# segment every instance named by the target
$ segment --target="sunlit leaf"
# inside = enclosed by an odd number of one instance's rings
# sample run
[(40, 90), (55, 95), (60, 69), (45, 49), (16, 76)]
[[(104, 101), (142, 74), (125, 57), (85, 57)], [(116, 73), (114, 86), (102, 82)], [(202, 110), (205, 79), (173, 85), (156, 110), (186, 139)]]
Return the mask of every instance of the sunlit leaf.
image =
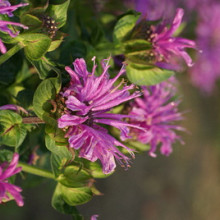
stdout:
[(128, 35), (132, 30), (135, 26), (136, 23), (140, 16), (140, 13), (134, 12), (131, 14), (127, 14), (121, 18), (119, 20), (116, 25), (115, 25), (113, 34), (113, 38), (116, 43), (118, 43), (126, 39)]
[(128, 79), (133, 83), (137, 85), (154, 85), (163, 81), (167, 79), (173, 75), (174, 73), (173, 71), (159, 68), (159, 67), (148, 65), (143, 65), (139, 64), (129, 63), (126, 67), (126, 71)]
[(68, 204), (67, 204), (63, 198), (59, 185), (60, 184), (58, 184), (53, 195), (52, 200), (52, 207), (58, 211), (64, 214), (68, 214), (73, 216), (74, 218), (74, 220), (83, 220), (83, 218), (79, 213), (77, 209), (75, 207)]

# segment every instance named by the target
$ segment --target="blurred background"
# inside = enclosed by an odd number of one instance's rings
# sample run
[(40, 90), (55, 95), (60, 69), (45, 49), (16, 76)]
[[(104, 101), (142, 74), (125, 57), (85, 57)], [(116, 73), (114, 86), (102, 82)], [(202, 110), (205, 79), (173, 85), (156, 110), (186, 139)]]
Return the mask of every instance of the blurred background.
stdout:
[[(181, 134), (186, 145), (175, 144), (173, 153), (168, 157), (162, 156), (158, 154), (158, 158), (151, 158), (145, 153), (137, 155), (130, 169), (126, 171), (119, 167), (113, 175), (106, 179), (97, 180), (96, 186), (104, 195), (94, 197), (88, 204), (77, 207), (87, 220), (94, 214), (99, 214), (99, 219), (110, 220), (177, 220), (186, 219), (195, 220), (220, 219), (220, 127), (220, 86), (217, 80), (220, 74), (220, 60), (219, 56), (220, 36), (218, 25), (220, 26), (220, 7), (218, 1), (201, 0), (199, 4), (197, 0), (191, 1), (160, 0), (154, 1), (125, 1), (122, 8), (117, 8), (117, 1), (102, 1), (94, 0), (90, 3), (94, 6), (94, 10), (105, 10), (109, 13), (121, 13), (129, 7), (140, 10), (148, 18), (164, 17), (169, 20), (175, 16), (176, 7), (185, 7), (184, 21), (186, 26), (183, 32), (185, 36), (196, 40), (199, 49), (203, 50), (203, 54), (193, 55), (196, 64), (188, 71), (176, 74), (179, 81), (179, 92), (182, 101), (181, 108), (185, 118), (181, 125), (187, 129), (187, 132)], [(22, 194), (26, 205), (22, 208), (17, 207), (14, 201), (0, 206), (1, 220), (24, 220), (73, 219), (69, 216), (62, 215), (54, 210), (50, 205), (55, 183), (48, 180), (42, 180), (39, 185), (24, 187)], [(113, 7), (106, 8), (107, 4)], [(207, 7), (211, 10), (202, 10)]]

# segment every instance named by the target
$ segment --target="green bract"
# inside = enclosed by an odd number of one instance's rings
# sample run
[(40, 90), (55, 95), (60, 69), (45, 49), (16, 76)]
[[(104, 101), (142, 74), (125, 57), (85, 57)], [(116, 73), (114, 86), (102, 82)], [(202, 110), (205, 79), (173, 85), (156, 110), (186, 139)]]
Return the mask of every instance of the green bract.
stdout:
[(127, 76), (130, 81), (135, 84), (140, 85), (154, 85), (163, 81), (167, 79), (173, 75), (174, 73), (173, 71), (169, 70), (162, 69), (158, 67), (154, 66), (144, 65), (133, 63), (129, 63), (126, 67)]
[(47, 36), (43, 34), (29, 33), (31, 34), (23, 34), (18, 37), (22, 40), (22, 42), (25, 46), (24, 50), (27, 57), (32, 60), (38, 60), (46, 53), (49, 48), (51, 43), (51, 39)]
[(38, 87), (34, 95), (33, 102), (33, 107), (36, 115), (43, 120), (48, 121), (50, 120), (51, 122), (53, 121), (49, 119), (53, 117), (50, 116), (52, 108), (50, 101), (53, 100), (58, 93), (61, 87), (60, 81), (59, 78), (50, 78), (43, 81), (42, 82)]

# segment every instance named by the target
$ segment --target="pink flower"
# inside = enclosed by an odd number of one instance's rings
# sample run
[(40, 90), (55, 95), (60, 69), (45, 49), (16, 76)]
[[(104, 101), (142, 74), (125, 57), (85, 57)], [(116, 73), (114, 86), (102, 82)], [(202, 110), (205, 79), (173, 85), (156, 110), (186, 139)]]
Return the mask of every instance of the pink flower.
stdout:
[(20, 196), (20, 192), (23, 190), (19, 187), (9, 183), (8, 180), (10, 177), (20, 172), (22, 168), (20, 167), (16, 167), (19, 159), (19, 155), (18, 153), (14, 153), (12, 160), (10, 163), (10, 165), (8, 162), (4, 162), (1, 164), (0, 165), (0, 203), (2, 203), (11, 199), (9, 195), (10, 194), (15, 200), (18, 206), (23, 206), (24, 203), (21, 194)]
[(184, 10), (180, 8), (178, 8), (175, 17), (170, 27), (168, 29), (164, 24), (156, 26), (158, 27), (151, 26), (152, 32), (151, 36), (150, 36), (153, 46), (153, 50), (158, 62), (159, 62), (161, 67), (163, 67), (162, 66), (161, 62), (170, 63), (175, 56), (183, 58), (188, 66), (190, 67), (193, 65), (191, 57), (188, 54), (185, 50), (185, 48), (196, 48), (196, 45), (194, 41), (183, 38), (173, 36), (175, 32), (179, 27), (182, 21), (182, 18), (184, 14)]
[(133, 90), (136, 86), (132, 85), (123, 85), (123, 80), (116, 86), (113, 85), (125, 71), (123, 67), (113, 79), (109, 78), (108, 70), (110, 66), (108, 65), (109, 59), (107, 63), (103, 62), (103, 73), (99, 76), (95, 75), (96, 64), (93, 68), (92, 73), (88, 72), (84, 59), (76, 59), (73, 64), (74, 66), (74, 72), (70, 67), (66, 67), (66, 71), (70, 74), (71, 80), (69, 85), (61, 94), (65, 99), (66, 109), (64, 113), (58, 120), (58, 128), (68, 128), (66, 135), (69, 139), (70, 148), (71, 147), (79, 151), (79, 157), (82, 157), (93, 162), (98, 159), (101, 161), (103, 168), (103, 172), (106, 174), (113, 172), (116, 166), (115, 159), (123, 166), (128, 167), (129, 158), (120, 152), (116, 145), (126, 149), (134, 157), (132, 150), (127, 147), (109, 134), (107, 129), (101, 126), (102, 123), (106, 126), (113, 126), (121, 131), (120, 139), (123, 140), (130, 138), (129, 133), (129, 127), (134, 127), (138, 129), (142, 129), (137, 126), (130, 124), (123, 120), (128, 117), (127, 115), (108, 113), (112, 108), (141, 95), (139, 92), (129, 93), (129, 90)]
[(185, 130), (180, 126), (176, 125), (175, 122), (182, 120), (182, 114), (178, 112), (178, 107), (179, 101), (171, 101), (174, 96), (176, 91), (174, 86), (170, 81), (151, 86), (147, 86), (142, 87), (143, 91), (143, 98), (137, 98), (129, 105), (131, 106), (130, 115), (134, 117), (130, 119), (131, 123), (146, 129), (146, 131), (139, 130), (132, 128), (131, 133), (137, 140), (145, 144), (150, 144), (149, 156), (156, 157), (155, 151), (159, 145), (160, 147), (160, 152), (164, 155), (168, 156), (172, 151), (172, 144), (177, 140), (181, 141), (181, 138), (174, 132), (177, 130)]

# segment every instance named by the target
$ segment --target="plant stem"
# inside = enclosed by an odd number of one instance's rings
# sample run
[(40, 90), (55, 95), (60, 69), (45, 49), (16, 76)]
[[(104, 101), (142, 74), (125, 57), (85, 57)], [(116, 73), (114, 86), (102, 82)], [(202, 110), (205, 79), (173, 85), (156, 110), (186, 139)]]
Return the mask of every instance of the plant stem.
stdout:
[(17, 44), (9, 50), (7, 51), (8, 52), (0, 56), (0, 65), (6, 61), (16, 53), (24, 47), (25, 46), (20, 43)]
[(39, 118), (37, 117), (24, 117), (22, 120), (23, 123), (26, 124), (44, 124), (45, 122)]
[(18, 167), (22, 167), (22, 171), (36, 175), (43, 177), (45, 177), (51, 179), (55, 179), (54, 175), (52, 175), (54, 174), (46, 170), (40, 168), (34, 167), (30, 165), (24, 164), (26, 163), (19, 162), (18, 165)]

